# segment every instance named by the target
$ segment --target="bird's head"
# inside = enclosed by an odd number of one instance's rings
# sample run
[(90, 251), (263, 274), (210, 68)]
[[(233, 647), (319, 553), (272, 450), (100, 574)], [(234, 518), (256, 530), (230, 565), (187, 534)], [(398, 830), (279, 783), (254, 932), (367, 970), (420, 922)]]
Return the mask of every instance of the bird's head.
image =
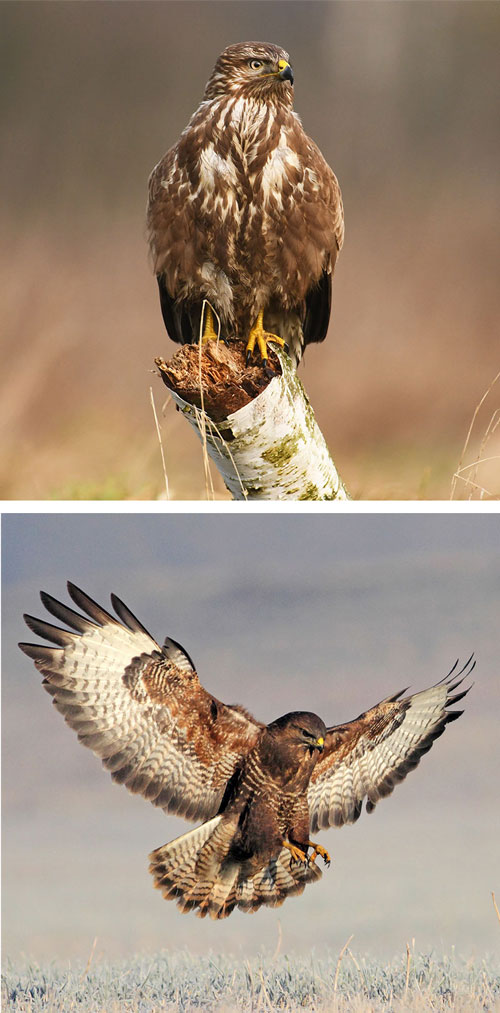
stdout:
[(246, 98), (253, 98), (276, 102), (291, 107), (293, 100), (293, 74), (288, 55), (285, 51), (276, 45), (260, 42), (248, 42), (232, 45), (226, 48), (219, 57), (206, 87), (204, 99), (212, 99), (230, 94), (241, 95)]
[(300, 766), (306, 761), (311, 761), (314, 766), (324, 748), (327, 731), (324, 723), (316, 714), (309, 712), (291, 712), (279, 718), (266, 727), (273, 740), (274, 745), (278, 750), (283, 761)]

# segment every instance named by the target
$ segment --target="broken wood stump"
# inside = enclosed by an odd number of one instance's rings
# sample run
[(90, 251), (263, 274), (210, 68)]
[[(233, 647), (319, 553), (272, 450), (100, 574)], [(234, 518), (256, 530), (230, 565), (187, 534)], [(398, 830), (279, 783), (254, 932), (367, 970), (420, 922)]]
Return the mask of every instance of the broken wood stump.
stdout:
[(269, 345), (269, 365), (276, 372), (271, 377), (260, 362), (246, 366), (244, 342), (235, 342), (227, 345), (219, 341), (211, 341), (204, 344), (182, 345), (169, 363), (157, 357), (155, 363), (178, 408), (194, 428), (235, 500), (345, 500), (349, 498), (332, 460), (303, 387), (287, 354), (277, 346)]

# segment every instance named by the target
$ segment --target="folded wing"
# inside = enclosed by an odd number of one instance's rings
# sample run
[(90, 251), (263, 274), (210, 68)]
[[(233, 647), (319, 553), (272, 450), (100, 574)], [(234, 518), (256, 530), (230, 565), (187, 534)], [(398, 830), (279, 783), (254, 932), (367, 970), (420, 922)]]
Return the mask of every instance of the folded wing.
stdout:
[(459, 717), (462, 711), (449, 711), (445, 709), (464, 697), (468, 691), (454, 692), (474, 668), (475, 662), (471, 658), (458, 673), (455, 666), (446, 678), (431, 688), (407, 697), (403, 697), (404, 690), (383, 701), (354, 720), (328, 729), (324, 752), (315, 766), (309, 787), (308, 796), (312, 832), (332, 826), (340, 826), (354, 822), (359, 818), (365, 798), (367, 811), (371, 812), (380, 799), (392, 793), (393, 789), (420, 761), (422, 755), (430, 749), (435, 739), (443, 733), (447, 723)]
[(49, 642), (51, 646), (23, 643), (19, 645), (45, 677), (42, 683), (68, 724), (75, 730), (80, 741), (100, 757), (114, 780), (150, 800), (155, 805), (193, 820), (210, 819), (218, 811), (227, 783), (257, 739), (261, 725), (241, 708), (225, 705), (203, 689), (188, 653), (168, 637), (162, 649), (118, 597), (111, 596), (117, 619), (72, 584), (68, 583), (69, 594), (85, 617), (42, 591), (41, 599), (49, 613), (71, 629), (66, 630), (30, 616), (24, 617), (29, 629)]

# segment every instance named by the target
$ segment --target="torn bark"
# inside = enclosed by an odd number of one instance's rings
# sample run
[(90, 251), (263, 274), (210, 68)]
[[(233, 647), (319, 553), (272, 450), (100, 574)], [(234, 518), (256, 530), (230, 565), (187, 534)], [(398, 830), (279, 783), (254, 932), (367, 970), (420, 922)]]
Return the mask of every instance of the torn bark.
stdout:
[(286, 500), (329, 500), (349, 498), (333, 462), (302, 385), (288, 356), (278, 348), (269, 345), (269, 363), (277, 374), (271, 378), (266, 375), (261, 363), (249, 367), (245, 366), (245, 345), (240, 342), (227, 346), (221, 342), (211, 341), (204, 345), (183, 345), (169, 363), (160, 358), (155, 359), (155, 363), (176, 404), (196, 431), (221, 474), (234, 499)]

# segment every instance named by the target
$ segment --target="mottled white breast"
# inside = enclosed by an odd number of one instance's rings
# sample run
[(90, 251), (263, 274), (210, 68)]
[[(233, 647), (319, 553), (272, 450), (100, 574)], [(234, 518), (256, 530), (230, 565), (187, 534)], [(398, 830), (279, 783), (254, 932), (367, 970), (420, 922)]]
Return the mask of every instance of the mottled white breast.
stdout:
[(296, 153), (289, 147), (280, 145), (270, 152), (266, 165), (264, 167), (262, 175), (262, 194), (265, 205), (273, 194), (275, 201), (282, 205), (282, 190), (284, 181), (287, 177), (289, 168), (300, 169), (300, 163)]
[(200, 159), (200, 185), (209, 191), (213, 191), (215, 184), (220, 184), (222, 181), (231, 186), (236, 186), (237, 178), (235, 167), (232, 161), (222, 157), (215, 151), (213, 143), (209, 143), (203, 150)]
[(214, 214), (220, 217), (230, 214), (234, 219), (237, 215), (237, 201), (236, 197), (238, 186), (237, 173), (233, 160), (224, 158), (215, 150), (213, 143), (209, 143), (202, 151), (200, 159), (200, 178), (198, 187), (193, 196), (195, 200), (201, 192), (203, 199), (201, 208), (205, 212), (209, 207)]
[(250, 100), (246, 98), (239, 98), (232, 101), (230, 120), (230, 124), (233, 134), (233, 143), (244, 163), (248, 168), (262, 143), (266, 144), (268, 140), (272, 121), (272, 114), (265, 103)]

